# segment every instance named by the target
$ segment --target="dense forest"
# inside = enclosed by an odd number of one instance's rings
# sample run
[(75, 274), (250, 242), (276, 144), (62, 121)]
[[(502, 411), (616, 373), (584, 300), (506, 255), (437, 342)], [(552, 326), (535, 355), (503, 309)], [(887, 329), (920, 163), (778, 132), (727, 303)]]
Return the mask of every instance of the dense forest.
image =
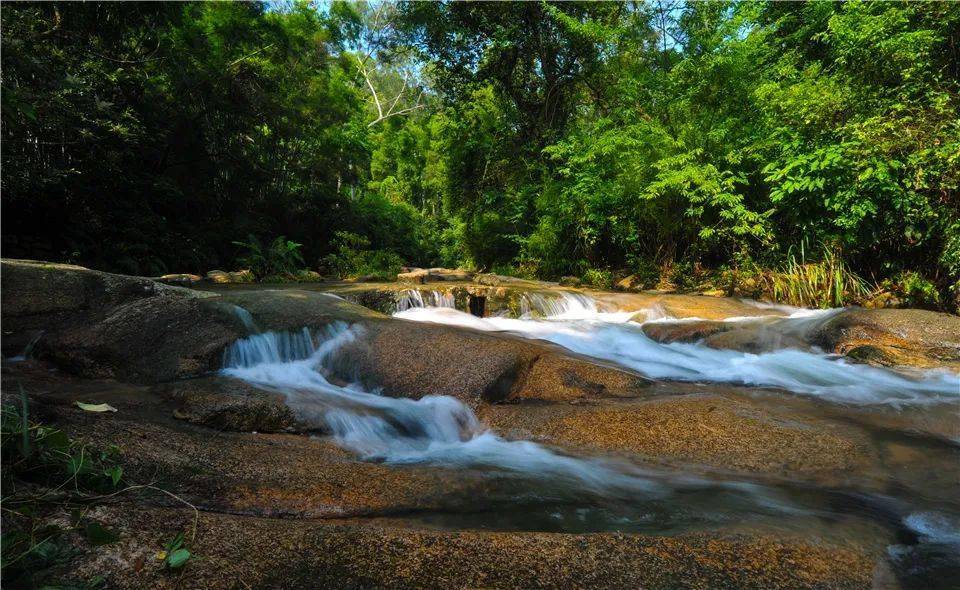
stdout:
[(920, 305), (954, 308), (960, 272), (960, 3), (878, 2), (653, 2), (609, 3), (4, 3), (2, 10), (2, 235), (4, 256), (74, 262), (101, 269), (144, 275), (240, 268), (254, 253), (291, 254), (300, 265), (343, 276), (394, 273), (401, 264), (458, 266), (552, 280), (568, 274), (602, 286), (628, 274), (649, 288), (666, 279), (681, 285), (705, 272), (828, 274), (854, 292), (884, 285)]

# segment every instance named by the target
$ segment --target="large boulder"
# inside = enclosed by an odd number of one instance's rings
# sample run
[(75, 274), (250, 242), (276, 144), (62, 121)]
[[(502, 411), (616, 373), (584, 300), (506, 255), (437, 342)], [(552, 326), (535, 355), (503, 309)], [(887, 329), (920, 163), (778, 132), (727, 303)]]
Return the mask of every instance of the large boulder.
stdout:
[(108, 309), (128, 302), (157, 297), (176, 299), (202, 297), (203, 293), (162, 284), (147, 278), (126, 276), (91, 270), (80, 266), (25, 260), (3, 259), (0, 263), (2, 271), (2, 308), (4, 334), (24, 330), (50, 330), (64, 325), (97, 319)]
[(385, 395), (419, 398), (425, 395), (450, 395), (475, 406), (480, 402), (500, 402), (523, 399), (566, 401), (595, 397), (628, 397), (640, 395), (649, 380), (635, 373), (603, 365), (574, 355), (547, 343), (480, 332), (458, 327), (385, 318), (364, 323), (363, 335), (344, 348), (334, 360), (334, 369), (339, 378), (373, 387), (382, 387)]
[(424, 269), (411, 269), (397, 274), (397, 280), (402, 283), (423, 284), (426, 282), (429, 275), (428, 271)]
[(902, 365), (920, 367), (943, 367), (960, 369), (960, 317), (950, 314), (914, 309), (854, 309), (844, 310), (816, 329), (809, 337), (811, 343), (829, 351), (874, 364), (885, 365)]
[(224, 348), (247, 331), (231, 306), (220, 301), (190, 297), (152, 297), (133, 301), (109, 309), (102, 319), (46, 332), (36, 346), (38, 356), (49, 359), (68, 371), (88, 377), (113, 378), (142, 383), (151, 383), (196, 376), (219, 368)]

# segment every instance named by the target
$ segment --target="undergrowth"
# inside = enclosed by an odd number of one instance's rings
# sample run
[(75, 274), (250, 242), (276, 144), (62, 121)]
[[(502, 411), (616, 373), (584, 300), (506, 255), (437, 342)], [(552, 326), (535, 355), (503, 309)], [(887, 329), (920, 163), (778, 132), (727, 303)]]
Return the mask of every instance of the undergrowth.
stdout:
[[(64, 566), (87, 549), (119, 542), (120, 535), (89, 515), (92, 508), (101, 502), (127, 492), (140, 491), (156, 491), (189, 505), (171, 493), (151, 485), (132, 485), (125, 481), (123, 470), (119, 463), (120, 451), (115, 445), (100, 446), (71, 438), (63, 431), (35, 420), (31, 415), (28, 397), (21, 386), (18, 403), (4, 403), (0, 409), (0, 445), (3, 495), (0, 506), (3, 516), (3, 529), (0, 538), (0, 566), (5, 587), (98, 588), (104, 584), (105, 578), (99, 575), (81, 581), (48, 580), (50, 569)], [(183, 566), (190, 557), (182, 534), (168, 544), (167, 567), (175, 569)], [(195, 538), (195, 523), (191, 539)]]

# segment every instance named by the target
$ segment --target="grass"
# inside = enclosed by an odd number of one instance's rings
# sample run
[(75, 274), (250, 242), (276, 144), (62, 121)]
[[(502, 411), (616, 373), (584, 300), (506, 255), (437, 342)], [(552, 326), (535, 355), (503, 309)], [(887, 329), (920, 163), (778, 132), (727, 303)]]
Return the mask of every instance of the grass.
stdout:
[(804, 248), (801, 246), (799, 258), (791, 247), (784, 269), (767, 273), (764, 278), (766, 289), (776, 301), (796, 306), (825, 308), (842, 306), (865, 299), (873, 291), (867, 281), (855, 274), (847, 265), (838, 253), (828, 248), (824, 248), (819, 261), (811, 262), (806, 260)]
[[(83, 544), (90, 548), (117, 543), (119, 536), (89, 515), (91, 507), (118, 495), (139, 491), (162, 493), (194, 509), (194, 523), (189, 540), (195, 540), (198, 515), (196, 508), (176, 495), (152, 485), (127, 485), (119, 462), (119, 449), (110, 446), (98, 451), (94, 445), (72, 439), (62, 431), (32, 419), (26, 394), (21, 386), (19, 403), (3, 403), (0, 423), (3, 497), (0, 501), (0, 510), (3, 514), (3, 530), (0, 539), (0, 566), (5, 584), (23, 587), (50, 586), (47, 571), (67, 564), (84, 551)], [(184, 545), (185, 538), (182, 534), (166, 545), (165, 559), (167, 568), (180, 569), (191, 557), (191, 553)], [(99, 588), (105, 580), (102, 575), (87, 580), (75, 581), (60, 587)], [(69, 513), (68, 521), (51, 517)]]

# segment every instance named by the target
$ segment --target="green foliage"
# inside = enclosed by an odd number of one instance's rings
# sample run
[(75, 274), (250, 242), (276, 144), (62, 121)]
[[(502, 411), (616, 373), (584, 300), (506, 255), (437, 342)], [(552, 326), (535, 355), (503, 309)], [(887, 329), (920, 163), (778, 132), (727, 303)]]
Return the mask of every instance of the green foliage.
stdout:
[(178, 569), (184, 566), (191, 557), (190, 551), (184, 547), (185, 538), (182, 531), (164, 545), (164, 562), (166, 566), (171, 569)]
[(2, 460), (4, 467), (4, 478), (19, 477), (42, 484), (61, 483), (67, 478), (74, 487), (92, 492), (104, 492), (117, 488), (122, 478), (122, 468), (115, 463), (118, 451), (114, 446), (97, 450), (88, 445), (68, 438), (63, 431), (41, 424), (30, 419), (27, 397), (23, 394), (20, 405), (5, 404), (0, 411), (0, 438), (2, 442)]
[(327, 256), (322, 260), (322, 264), (341, 278), (354, 278), (364, 276), (382, 280), (395, 280), (404, 261), (396, 254), (390, 251), (369, 249), (370, 243), (365, 237), (348, 232), (337, 232), (334, 242), (336, 246), (335, 252)]
[(302, 269), (305, 263), (301, 251), (302, 244), (287, 240), (283, 235), (274, 239), (267, 248), (263, 247), (259, 239), (251, 234), (246, 242), (236, 241), (232, 243), (247, 252), (236, 260), (240, 265), (251, 270), (258, 277), (278, 275), (296, 276), (297, 272)]
[(925, 279), (916, 272), (906, 271), (884, 282), (882, 286), (891, 291), (908, 307), (941, 310), (943, 306), (941, 295), (935, 284), (931, 281)]
[(838, 307), (854, 302), (862, 301), (871, 291), (866, 281), (853, 273), (838, 253), (828, 248), (823, 248), (820, 260), (807, 261), (803, 247), (798, 258), (792, 251), (788, 254), (786, 266), (780, 271), (774, 271), (767, 277), (768, 289), (776, 301), (798, 306), (817, 307), (823, 308)]
[[(4, 530), (0, 543), (0, 563), (6, 584), (30, 586), (41, 579), (44, 569), (67, 563), (78, 551), (65, 535), (72, 532), (78, 533), (91, 546), (111, 544), (119, 540), (117, 534), (86, 515), (85, 511), (74, 510), (68, 527), (51, 523), (43, 516), (53, 499), (47, 499), (47, 493), (36, 496), (24, 495), (22, 489), (33, 490), (34, 484), (83, 495), (104, 493), (117, 489), (122, 480), (122, 468), (115, 463), (118, 451), (115, 447), (96, 451), (91, 446), (69, 438), (64, 432), (33, 420), (30, 415), (28, 399), (21, 387), (20, 404), (5, 403), (0, 410), (0, 446), (2, 450)], [(94, 578), (78, 587), (95, 588), (102, 584), (102, 578)], [(23, 488), (23, 482), (29, 482), (31, 487)]]
[(593, 269), (588, 269), (581, 277), (582, 282), (584, 285), (600, 289), (610, 289), (613, 284), (613, 275), (609, 270)]
[[(793, 243), (825, 243), (843, 251), (843, 268), (880, 282), (910, 271), (933, 284), (941, 301), (960, 280), (960, 54), (960, 7), (957, 3), (859, 2), (710, 2), (681, 3), (404, 3), (388, 7), (388, 23), (376, 22), (365, 4), (160, 3), (134, 12), (110, 3), (10, 4), (2, 13), (4, 249), (8, 256), (64, 260), (136, 274), (209, 269), (247, 262), (261, 275), (284, 275), (304, 266), (290, 249), (345, 276), (389, 276), (400, 263), (514, 269), (540, 277), (580, 276), (591, 269), (730, 267), (744, 272), (739, 260), (751, 259), (781, 270), (780, 291), (799, 301), (801, 284), (833, 289), (813, 299), (838, 301), (836, 283), (818, 280), (821, 272), (790, 256)], [(425, 89), (404, 115), (379, 119), (370, 87), (380, 87), (379, 101), (411, 101), (402, 88)], [(277, 248), (245, 242), (239, 252), (231, 240), (246, 234), (288, 237)], [(674, 284), (696, 282), (674, 272)]]

